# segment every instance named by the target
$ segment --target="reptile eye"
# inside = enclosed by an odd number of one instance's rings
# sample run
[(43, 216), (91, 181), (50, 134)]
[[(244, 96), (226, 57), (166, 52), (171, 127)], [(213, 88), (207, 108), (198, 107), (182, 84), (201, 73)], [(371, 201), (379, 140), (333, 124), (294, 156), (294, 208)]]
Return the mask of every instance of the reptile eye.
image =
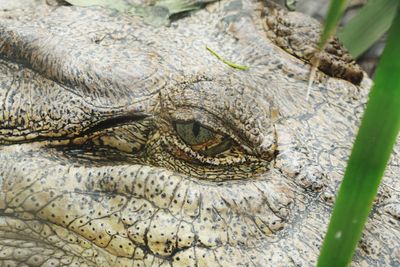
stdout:
[(195, 121), (189, 122), (175, 122), (175, 128), (177, 133), (180, 138), (195, 151), (206, 156), (214, 156), (222, 153), (228, 150), (232, 147), (232, 140), (228, 137), (218, 134), (203, 126), (199, 122)]

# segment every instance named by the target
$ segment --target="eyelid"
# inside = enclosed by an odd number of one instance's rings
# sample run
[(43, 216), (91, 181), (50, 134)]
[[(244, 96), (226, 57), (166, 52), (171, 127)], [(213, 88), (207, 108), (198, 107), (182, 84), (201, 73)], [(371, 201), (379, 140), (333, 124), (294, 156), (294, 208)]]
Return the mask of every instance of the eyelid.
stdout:
[(211, 156), (216, 155), (223, 153), (232, 147), (233, 144), (232, 143), (231, 139), (224, 139), (221, 143), (204, 151), (203, 153), (207, 156)]
[[(184, 143), (184, 141), (175, 134), (168, 134), (162, 138), (167, 146), (165, 146), (168, 150), (176, 156), (182, 159), (187, 160), (190, 162), (194, 161), (194, 162), (198, 161), (199, 162), (216, 166), (224, 166), (236, 164), (241, 164), (250, 161), (258, 160), (251, 155), (244, 153), (239, 156), (226, 157), (210, 156), (200, 153), (192, 149), (191, 147)], [(220, 155), (224, 155), (224, 153), (220, 153)], [(183, 152), (183, 157), (181, 156)]]

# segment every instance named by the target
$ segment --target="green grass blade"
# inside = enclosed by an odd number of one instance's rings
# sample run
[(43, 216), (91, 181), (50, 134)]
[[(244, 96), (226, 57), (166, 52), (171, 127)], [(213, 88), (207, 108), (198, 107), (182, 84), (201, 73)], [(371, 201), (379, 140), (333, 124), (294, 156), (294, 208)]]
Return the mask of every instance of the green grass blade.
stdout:
[[(324, 27), (318, 45), (319, 50), (322, 51), (332, 35), (335, 33), (337, 26), (346, 5), (346, 0), (331, 0), (330, 5)], [(315, 57), (318, 59), (314, 62), (312, 62), (312, 68), (311, 68), (306, 98), (307, 102), (308, 101), (312, 86), (315, 76), (316, 71), (320, 63), (319, 57)]]
[(240, 65), (227, 60), (223, 58), (216, 52), (212, 49), (210, 47), (206, 46), (206, 49), (220, 60), (227, 65), (233, 68), (235, 68), (241, 70), (247, 70), (251, 67), (248, 66)]
[(336, 203), (318, 262), (318, 267), (327, 267), (348, 266), (351, 259), (369, 213), (382, 176), (400, 128), (400, 52), (399, 48), (400, 40), (400, 12), (398, 9), (389, 33), (386, 46), (376, 73), (375, 84), (370, 94), (369, 101), (349, 160), (344, 179), (340, 188)]
[(394, 18), (399, 0), (371, 0), (360, 10), (358, 14), (349, 21), (344, 28), (338, 31), (337, 35), (341, 41), (349, 51), (352, 56), (356, 58), (364, 52), (384, 34), (389, 28)]
[(319, 48), (322, 50), (332, 34), (334, 34), (335, 31), (339, 21), (340, 21), (341, 17), (346, 5), (346, 0), (331, 0), (329, 9), (325, 23), (323, 32), (322, 32), (319, 44)]

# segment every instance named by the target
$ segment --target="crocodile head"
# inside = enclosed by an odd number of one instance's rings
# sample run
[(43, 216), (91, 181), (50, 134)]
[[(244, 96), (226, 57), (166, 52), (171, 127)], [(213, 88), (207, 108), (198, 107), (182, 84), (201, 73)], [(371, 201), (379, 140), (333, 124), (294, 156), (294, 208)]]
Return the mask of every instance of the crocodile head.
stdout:
[[(371, 82), (366, 77), (357, 85), (345, 80), (318, 71), (309, 100), (306, 96), (310, 67), (306, 57), (299, 56), (299, 44), (290, 49), (282, 43), (297, 34), (290, 34), (294, 24), (285, 23), (284, 36), (278, 36), (277, 23), (287, 16), (273, 12), (261, 3), (244, 0), (218, 2), (172, 23), (169, 27), (151, 27), (140, 19), (98, 7), (51, 7), (43, 5), (27, 8), (3, 9), (0, 14), (0, 263), (11, 266), (314, 266), (325, 233), (334, 197), (342, 176)], [(396, 150), (362, 240), (354, 258), (354, 266), (394, 266), (400, 264), (399, 199), (399, 158)], [(206, 46), (228, 61), (251, 67), (247, 70), (240, 70), (217, 58)]]

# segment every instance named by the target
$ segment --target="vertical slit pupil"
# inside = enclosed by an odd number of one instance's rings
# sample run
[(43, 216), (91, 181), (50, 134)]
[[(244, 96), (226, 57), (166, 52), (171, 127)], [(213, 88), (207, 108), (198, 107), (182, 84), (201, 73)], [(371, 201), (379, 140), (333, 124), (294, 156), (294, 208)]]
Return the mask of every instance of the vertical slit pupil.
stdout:
[(197, 137), (200, 131), (200, 128), (201, 126), (199, 122), (196, 121), (193, 123), (192, 132), (195, 137)]

